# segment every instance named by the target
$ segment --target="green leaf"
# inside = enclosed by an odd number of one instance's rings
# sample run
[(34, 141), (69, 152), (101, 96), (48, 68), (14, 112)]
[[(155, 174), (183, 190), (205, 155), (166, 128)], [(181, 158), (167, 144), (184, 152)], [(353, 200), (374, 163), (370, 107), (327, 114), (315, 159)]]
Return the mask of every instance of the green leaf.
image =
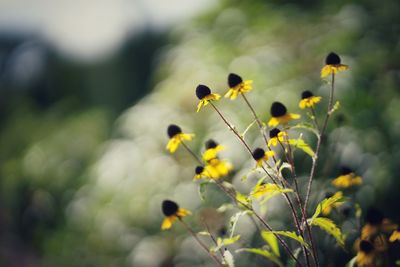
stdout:
[(236, 201), (240, 204), (249, 206), (247, 205), (250, 205), (250, 201), (248, 197), (244, 195), (237, 191), (236, 194)]
[(280, 235), (291, 238), (292, 239), (298, 242), (302, 245), (306, 247), (307, 248), (309, 248), (308, 244), (307, 244), (301, 236), (299, 236), (294, 232), (286, 231), (262, 231), (262, 235), (263, 233), (264, 232)]
[(263, 256), (267, 258), (276, 264), (280, 267), (284, 267), (283, 263), (281, 262), (279, 258), (269, 251), (258, 248), (243, 248), (235, 251), (237, 252), (235, 253), (243, 252), (247, 252), (257, 254)]
[(338, 101), (337, 100), (330, 111), (330, 115), (331, 114), (336, 111), (340, 108), (340, 102)]
[[(287, 263), (286, 266), (287, 267), (295, 267), (297, 266), (297, 262), (292, 258), (289, 258)], [(299, 247), (296, 249), (295, 249), (293, 253), (296, 259), (298, 259), (299, 256), (301, 252), (301, 248)]]
[(337, 243), (342, 247), (344, 247), (344, 236), (343, 236), (341, 231), (336, 225), (333, 221), (327, 218), (319, 217), (310, 220), (309, 218), (308, 222), (310, 225), (314, 225), (318, 226), (336, 239)]
[(319, 135), (318, 130), (316, 130), (313, 124), (309, 123), (302, 123), (298, 124), (289, 128), (294, 129), (298, 128), (307, 130), (314, 134), (318, 139), (319, 137)]
[(279, 257), (280, 257), (280, 253), (278, 244), (278, 240), (275, 235), (269, 232), (264, 231), (264, 232), (261, 233), (262, 237), (264, 240), (268, 245), (271, 249), (274, 254)]
[(217, 246), (210, 249), (213, 252), (215, 252), (222, 248), (223, 246), (227, 246), (232, 244), (236, 242), (240, 239), (240, 235), (236, 235), (236, 236), (228, 238), (223, 238), (225, 239), (219, 238), (217, 240)]
[(347, 263), (345, 267), (352, 267), (356, 266), (356, 264), (357, 256), (354, 257)]
[(323, 210), (324, 210), (328, 207), (332, 206), (334, 203), (343, 202), (344, 199), (343, 196), (339, 196), (335, 195), (334, 196), (327, 198), (321, 201), (317, 206), (316, 210), (311, 219), (311, 221), (318, 217)]
[(212, 235), (208, 232), (206, 231), (202, 231), (197, 233), (199, 235), (206, 236), (210, 236)]
[(290, 145), (294, 146), (294, 147), (302, 150), (307, 154), (312, 157), (314, 157), (315, 153), (314, 152), (308, 144), (300, 137), (301, 138), (295, 139), (290, 139), (288, 140)]
[(251, 194), (251, 196), (258, 199), (259, 198), (263, 198), (261, 204), (265, 203), (267, 201), (271, 198), (277, 195), (282, 194), (293, 192), (293, 189), (283, 188), (275, 184), (269, 183), (265, 183), (267, 184), (260, 184), (255, 186)]

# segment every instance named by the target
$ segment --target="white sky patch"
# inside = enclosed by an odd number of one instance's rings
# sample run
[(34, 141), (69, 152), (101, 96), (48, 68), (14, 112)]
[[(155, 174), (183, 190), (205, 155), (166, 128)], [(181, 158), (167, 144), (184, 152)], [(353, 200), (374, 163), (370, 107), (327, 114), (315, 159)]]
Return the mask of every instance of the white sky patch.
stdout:
[(164, 29), (176, 23), (182, 22), (216, 3), (218, 0), (187, 1), (183, 0), (69, 0), (0, 0), (0, 31), (37, 34), (53, 45), (63, 53), (76, 59), (93, 60), (108, 56), (114, 52), (127, 38), (146, 28), (159, 29)]

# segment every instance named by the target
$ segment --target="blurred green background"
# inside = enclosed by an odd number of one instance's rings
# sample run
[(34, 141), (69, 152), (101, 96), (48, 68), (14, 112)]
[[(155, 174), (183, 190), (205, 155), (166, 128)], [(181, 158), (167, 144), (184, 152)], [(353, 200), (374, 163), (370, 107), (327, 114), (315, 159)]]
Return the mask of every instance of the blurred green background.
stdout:
[[(348, 165), (364, 178), (364, 185), (353, 194), (364, 209), (372, 205), (381, 208), (387, 217), (399, 222), (398, 204), (400, 143), (400, 38), (400, 2), (396, 0), (372, 1), (200, 1), (195, 4), (176, 0), (167, 4), (162, 1), (70, 1), (69, 5), (43, 0), (34, 5), (22, 1), (0, 0), (0, 266), (140, 266), (213, 266), (179, 225), (168, 232), (160, 232), (161, 215), (160, 202), (167, 197), (194, 211), (207, 207), (216, 207), (226, 200), (211, 189), (205, 202), (198, 197), (197, 186), (192, 180), (195, 162), (180, 150), (172, 157), (165, 151), (167, 126), (171, 123), (181, 125), (184, 131), (196, 133), (196, 140), (190, 144), (196, 152), (201, 151), (202, 143), (212, 137), (230, 148), (222, 154), (236, 166), (231, 182), (243, 192), (248, 192), (255, 180), (240, 181), (252, 164), (243, 149), (211, 110), (205, 109), (200, 113), (194, 112), (197, 102), (193, 89), (200, 83), (206, 84), (222, 95), (227, 90), (226, 77), (230, 71), (254, 81), (254, 89), (248, 96), (263, 120), (267, 121), (270, 104), (276, 100), (285, 103), (290, 111), (299, 112), (297, 105), (300, 93), (307, 89), (327, 99), (328, 88), (318, 77), (324, 58), (331, 50), (341, 55), (343, 63), (350, 65), (350, 70), (338, 76), (336, 95), (343, 106), (330, 123), (311, 203), (316, 203), (329, 188), (329, 180), (337, 175), (339, 165)], [(232, 102), (225, 100), (218, 104), (230, 120), (242, 131), (251, 121), (251, 115), (239, 101)], [(342, 266), (352, 255), (335, 249), (321, 260), (327, 266)], [(282, 226), (289, 219), (279, 213), (283, 203), (278, 200), (267, 210), (273, 225)], [(238, 266), (247, 266), (249, 260), (256, 266), (267, 266), (264, 259), (237, 254)], [(297, 160), (299, 172), (305, 173), (311, 162), (300, 154)], [(254, 230), (243, 221), (243, 236), (251, 241)], [(262, 143), (255, 130), (248, 135), (253, 145)], [(200, 230), (197, 215), (189, 219), (195, 229)]]

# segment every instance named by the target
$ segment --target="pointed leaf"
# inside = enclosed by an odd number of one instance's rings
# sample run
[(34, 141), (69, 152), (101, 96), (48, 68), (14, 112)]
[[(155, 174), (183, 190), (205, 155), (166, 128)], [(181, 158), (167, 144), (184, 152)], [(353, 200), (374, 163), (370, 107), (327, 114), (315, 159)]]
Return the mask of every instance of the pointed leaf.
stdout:
[(261, 234), (263, 239), (268, 245), (271, 249), (274, 254), (279, 257), (280, 257), (280, 253), (279, 249), (278, 240), (274, 234), (269, 232), (263, 231)]
[(318, 217), (311, 220), (309, 219), (308, 221), (310, 225), (314, 225), (318, 226), (336, 239), (337, 243), (342, 247), (344, 247), (344, 236), (343, 236), (341, 231), (336, 225), (333, 221), (327, 218), (319, 217)]
[(307, 123), (301, 123), (291, 127), (291, 129), (295, 129), (298, 128), (307, 130), (314, 134), (318, 139), (319, 137), (319, 135), (318, 130), (316, 130), (313, 124)]
[(299, 138), (300, 139), (289, 139), (289, 144), (295, 147), (296, 148), (300, 149), (307, 154), (312, 157), (314, 157), (315, 153), (314, 152), (311, 148), (303, 139)]
[(311, 219), (312, 220), (318, 217), (320, 214), (322, 212), (326, 209), (330, 207), (334, 204), (337, 203), (344, 202), (344, 200), (343, 196), (336, 194), (331, 197), (325, 199), (320, 202), (317, 206), (316, 210)]
[(306, 243), (302, 237), (297, 235), (295, 232), (285, 231), (262, 231), (262, 233), (265, 232), (280, 235), (291, 238), (292, 239), (298, 242), (302, 245), (308, 248), (309, 248), (308, 244)]
[(236, 236), (228, 238), (223, 238), (225, 239), (219, 238), (217, 240), (217, 246), (211, 248), (210, 250), (213, 252), (215, 252), (219, 250), (224, 246), (227, 246), (232, 244), (236, 242), (240, 239), (240, 235), (236, 235)]
[(258, 248), (243, 248), (235, 251), (237, 252), (235, 253), (243, 252), (247, 252), (257, 254), (263, 256), (267, 258), (276, 264), (280, 267), (284, 267), (284, 266), (278, 257), (277, 257), (272, 253), (266, 250), (265, 250)]

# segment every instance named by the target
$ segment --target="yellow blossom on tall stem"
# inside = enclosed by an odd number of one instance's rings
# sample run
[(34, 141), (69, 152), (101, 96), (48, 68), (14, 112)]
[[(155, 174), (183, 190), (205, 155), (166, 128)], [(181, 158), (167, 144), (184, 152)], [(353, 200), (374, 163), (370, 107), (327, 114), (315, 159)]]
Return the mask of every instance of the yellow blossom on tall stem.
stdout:
[(342, 167), (341, 171), (341, 175), (336, 178), (332, 181), (332, 183), (335, 187), (342, 188), (348, 188), (352, 186), (357, 186), (362, 184), (362, 179), (361, 177), (356, 175), (350, 168), (346, 167)]
[(249, 92), (252, 88), (251, 84), (252, 86), (253, 81), (251, 80), (247, 80), (243, 81), (243, 80), (239, 75), (232, 73), (231, 72), (228, 76), (228, 82), (229, 90), (225, 95), (226, 98), (230, 98), (232, 100), (236, 99), (239, 94)]
[(253, 158), (256, 162), (256, 166), (259, 167), (260, 167), (263, 165), (263, 161), (266, 161), (273, 156), (274, 156), (274, 152), (273, 151), (269, 151), (265, 152), (262, 148), (256, 148), (252, 153)]
[(341, 64), (341, 60), (339, 56), (336, 53), (332, 52), (330, 53), (329, 53), (325, 60), (326, 65), (321, 69), (321, 78), (324, 78), (331, 74), (335, 74), (342, 71), (349, 69), (348, 65)]
[(204, 168), (205, 168), (206, 176), (207, 176), (215, 180), (217, 180), (228, 175), (231, 170), (232, 170), (233, 166), (228, 162), (224, 160), (222, 160), (218, 158), (216, 158), (209, 160), (206, 164)]
[(362, 240), (360, 241), (356, 241), (358, 242), (357, 247), (357, 253), (356, 257), (357, 266), (360, 267), (372, 267), (374, 266), (377, 253), (373, 243), (367, 240)]
[(388, 219), (384, 217), (383, 213), (379, 210), (375, 208), (369, 208), (366, 214), (365, 219), (365, 225), (362, 227), (361, 232), (361, 238), (363, 239), (367, 239), (380, 233), (384, 233), (388, 234), (397, 229), (398, 225), (393, 223)]
[(300, 109), (311, 108), (315, 106), (315, 104), (319, 103), (321, 99), (321, 97), (319, 96), (314, 96), (313, 93), (307, 90), (302, 92), (301, 99), (299, 103), (299, 107)]
[(191, 214), (191, 212), (185, 209), (179, 207), (177, 203), (173, 201), (169, 200), (164, 200), (162, 203), (162, 211), (165, 216), (165, 217), (162, 223), (161, 228), (163, 230), (167, 230), (171, 228), (176, 219), (180, 219), (186, 216)]
[(268, 122), (268, 126), (270, 127), (274, 127), (280, 124), (286, 124), (290, 121), (292, 120), (299, 119), (301, 116), (298, 114), (292, 113), (288, 113), (286, 108), (282, 103), (278, 102), (274, 102), (271, 106), (270, 113), (272, 117), (271, 118)]
[(201, 84), (196, 87), (196, 95), (200, 101), (197, 107), (197, 112), (199, 112), (201, 108), (202, 107), (208, 105), (209, 101), (217, 100), (220, 99), (221, 95), (212, 93), (210, 88), (205, 85), (201, 85)]
[(217, 157), (217, 153), (225, 149), (225, 147), (219, 144), (212, 139), (209, 139), (205, 144), (206, 150), (203, 154), (202, 157), (204, 161), (208, 161), (212, 159)]
[(276, 146), (280, 143), (282, 143), (284, 142), (287, 135), (286, 132), (282, 131), (281, 132), (278, 128), (274, 128), (269, 131), (269, 136), (270, 138), (268, 142), (268, 147), (275, 146)]
[(185, 141), (190, 141), (194, 138), (194, 134), (187, 134), (183, 133), (180, 127), (176, 125), (172, 124), (168, 126), (167, 130), (167, 134), (169, 138), (170, 138), (168, 143), (167, 144), (166, 148), (170, 153), (174, 153), (182, 142)]

